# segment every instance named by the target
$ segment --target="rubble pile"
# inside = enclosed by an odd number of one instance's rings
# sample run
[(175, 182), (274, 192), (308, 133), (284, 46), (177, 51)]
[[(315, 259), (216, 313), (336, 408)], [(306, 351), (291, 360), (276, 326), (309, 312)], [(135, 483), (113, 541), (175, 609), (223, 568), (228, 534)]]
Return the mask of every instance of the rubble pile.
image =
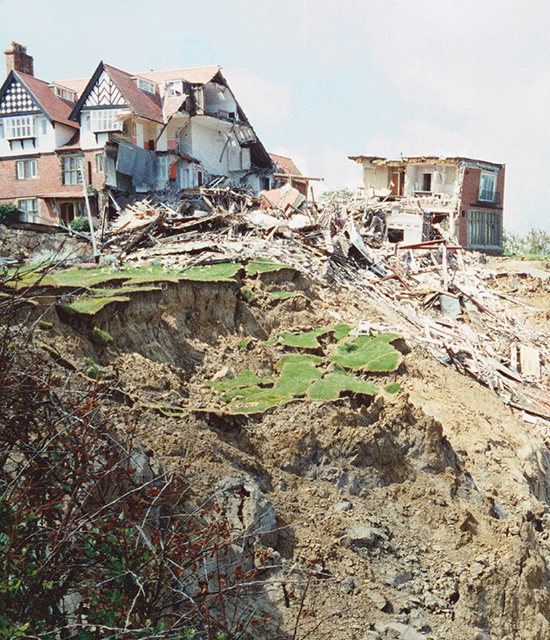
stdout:
[[(442, 363), (473, 377), (492, 389), (510, 406), (523, 412), (526, 420), (539, 425), (550, 443), (550, 396), (542, 379), (550, 375), (550, 350), (545, 332), (531, 330), (518, 314), (518, 309), (529, 311), (529, 306), (490, 286), (496, 275), (480, 265), (478, 256), (463, 251), (439, 225), (434, 230), (435, 239), (412, 245), (387, 243), (383, 203), (374, 203), (366, 198), (342, 199), (334, 198), (322, 203), (302, 202), (299, 208), (289, 203), (283, 209), (253, 197), (249, 192), (218, 186), (183, 192), (181, 197), (167, 194), (150, 197), (127, 206), (108, 231), (103, 249), (116, 253), (120, 259), (136, 262), (154, 260), (183, 269), (192, 265), (246, 260), (251, 257), (261, 257), (284, 262), (324, 284), (337, 284), (351, 291), (358, 291), (393, 311), (396, 327), (406, 340), (424, 347)], [(361, 330), (367, 331), (379, 329), (366, 322)]]

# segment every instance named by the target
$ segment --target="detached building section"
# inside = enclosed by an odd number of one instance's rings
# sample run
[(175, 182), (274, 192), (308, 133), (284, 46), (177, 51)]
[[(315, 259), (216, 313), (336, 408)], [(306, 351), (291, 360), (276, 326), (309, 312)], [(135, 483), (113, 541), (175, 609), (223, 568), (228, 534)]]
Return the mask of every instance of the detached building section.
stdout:
[(466, 158), (408, 157), (395, 160), (373, 156), (354, 156), (349, 158), (362, 165), (364, 186), (367, 196), (372, 203), (378, 203), (385, 212), (389, 239), (394, 241), (429, 240), (436, 236), (438, 223), (448, 229), (462, 247), (490, 254), (502, 255), (503, 217), (503, 198), (505, 174), (505, 165)]

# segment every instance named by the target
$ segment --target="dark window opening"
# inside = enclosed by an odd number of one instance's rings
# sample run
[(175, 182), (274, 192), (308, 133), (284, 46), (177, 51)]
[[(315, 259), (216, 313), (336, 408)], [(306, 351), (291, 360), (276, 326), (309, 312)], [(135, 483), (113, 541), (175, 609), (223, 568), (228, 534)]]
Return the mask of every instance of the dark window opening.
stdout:
[(402, 229), (388, 229), (388, 242), (393, 243), (398, 243), (403, 241), (404, 239), (404, 230)]
[(423, 186), (422, 190), (426, 192), (431, 192), (432, 188), (432, 174), (430, 173), (426, 173), (424, 174), (423, 175)]

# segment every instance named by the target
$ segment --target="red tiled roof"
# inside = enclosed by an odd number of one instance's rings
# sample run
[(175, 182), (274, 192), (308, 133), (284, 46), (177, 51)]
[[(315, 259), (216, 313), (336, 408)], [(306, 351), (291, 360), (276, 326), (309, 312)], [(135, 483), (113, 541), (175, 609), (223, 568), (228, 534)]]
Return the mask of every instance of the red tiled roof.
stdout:
[(71, 138), (68, 142), (64, 144), (59, 147), (57, 147), (56, 151), (68, 151), (79, 150), (81, 149), (80, 142), (80, 133), (78, 130)]
[(286, 157), (271, 153), (269, 153), (269, 156), (274, 163), (281, 172), (287, 174), (291, 174), (297, 176), (302, 175), (301, 171), (300, 171), (291, 158)]
[(166, 81), (182, 79), (190, 84), (195, 84), (204, 85), (211, 81), (222, 68), (217, 65), (208, 66), (170, 70), (142, 72), (135, 74), (141, 77), (148, 79), (157, 83), (161, 83)]
[(15, 72), (20, 80), (30, 91), (50, 118), (54, 121), (74, 128), (79, 128), (79, 124), (68, 119), (75, 104), (55, 96), (47, 83), (27, 74), (20, 72)]
[(163, 118), (161, 102), (158, 92), (153, 95), (139, 89), (132, 78), (133, 76), (125, 72), (108, 65), (104, 64), (104, 67), (116, 84), (130, 107), (134, 112), (136, 116), (158, 122), (163, 123)]

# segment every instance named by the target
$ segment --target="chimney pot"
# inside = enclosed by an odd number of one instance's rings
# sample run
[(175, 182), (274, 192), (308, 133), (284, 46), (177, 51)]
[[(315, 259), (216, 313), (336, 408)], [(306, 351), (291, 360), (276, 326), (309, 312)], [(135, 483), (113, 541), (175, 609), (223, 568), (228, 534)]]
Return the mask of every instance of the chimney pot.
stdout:
[(8, 74), (13, 70), (34, 76), (34, 61), (33, 57), (27, 54), (27, 47), (12, 41), (11, 44), (11, 49), (5, 50), (6, 69)]

